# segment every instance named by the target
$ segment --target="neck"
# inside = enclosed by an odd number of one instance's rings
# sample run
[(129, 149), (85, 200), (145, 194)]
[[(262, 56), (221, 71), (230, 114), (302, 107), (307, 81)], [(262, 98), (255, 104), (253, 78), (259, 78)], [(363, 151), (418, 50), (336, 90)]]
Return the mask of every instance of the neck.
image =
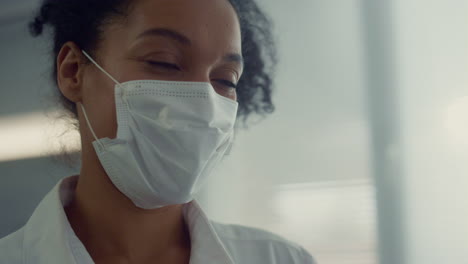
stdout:
[(95, 157), (95, 162), (83, 160), (83, 164), (80, 174), (74, 198), (66, 210), (67, 216), (74, 231), (94, 260), (101, 259), (108, 259), (112, 256), (113, 262), (117, 263), (116, 256), (132, 263), (158, 262), (183, 263), (182, 258), (186, 261), (190, 254), (190, 236), (185, 223), (183, 213), (183, 205), (173, 205), (151, 210), (147, 210), (136, 207), (133, 203), (114, 186)]

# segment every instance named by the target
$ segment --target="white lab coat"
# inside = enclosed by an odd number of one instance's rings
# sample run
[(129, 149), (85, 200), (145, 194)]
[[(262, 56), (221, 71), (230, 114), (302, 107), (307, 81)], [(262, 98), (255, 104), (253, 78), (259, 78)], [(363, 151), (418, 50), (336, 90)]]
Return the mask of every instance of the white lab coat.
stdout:
[[(202, 210), (198, 203), (194, 200), (184, 206), (184, 216), (189, 229), (192, 242), (190, 264), (289, 264), (311, 264), (315, 263), (311, 255), (300, 246), (271, 233), (258, 229), (234, 225), (221, 224), (209, 220)], [(70, 176), (60, 181), (46, 196), (40, 203), (25, 226), (6, 237), (0, 240), (0, 264), (66, 264), (70, 263), (89, 264), (94, 263), (84, 246), (75, 234), (67, 219), (64, 208), (70, 201), (77, 182), (78, 176)]]

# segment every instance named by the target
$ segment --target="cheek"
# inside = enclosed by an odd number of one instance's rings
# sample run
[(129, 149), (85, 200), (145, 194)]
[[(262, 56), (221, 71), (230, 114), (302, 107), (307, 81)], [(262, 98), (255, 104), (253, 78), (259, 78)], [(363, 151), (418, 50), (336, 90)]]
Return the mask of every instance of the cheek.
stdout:
[(115, 138), (117, 130), (116, 111), (114, 95), (114, 83), (105, 76), (99, 76), (99, 73), (95, 73), (88, 78), (84, 84), (83, 102), (91, 125), (98, 138), (105, 138), (103, 137)]

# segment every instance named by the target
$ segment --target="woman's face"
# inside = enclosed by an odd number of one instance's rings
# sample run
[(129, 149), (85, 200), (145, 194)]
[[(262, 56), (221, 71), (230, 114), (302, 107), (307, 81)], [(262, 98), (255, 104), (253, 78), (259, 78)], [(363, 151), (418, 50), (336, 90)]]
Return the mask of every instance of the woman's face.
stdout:
[[(216, 92), (223, 96), (236, 100), (236, 91), (232, 86), (237, 84), (243, 69), (241, 50), (241, 36), (239, 23), (235, 10), (227, 0), (136, 0), (130, 9), (128, 17), (122, 21), (106, 25), (95, 56), (98, 63), (120, 83), (133, 80), (157, 80), (207, 82), (211, 83)], [(99, 138), (106, 137), (115, 138), (117, 126), (115, 112), (114, 89), (115, 83), (92, 64), (86, 64), (83, 75), (81, 93), (81, 98), (94, 130)], [(89, 131), (84, 132), (89, 135)]]

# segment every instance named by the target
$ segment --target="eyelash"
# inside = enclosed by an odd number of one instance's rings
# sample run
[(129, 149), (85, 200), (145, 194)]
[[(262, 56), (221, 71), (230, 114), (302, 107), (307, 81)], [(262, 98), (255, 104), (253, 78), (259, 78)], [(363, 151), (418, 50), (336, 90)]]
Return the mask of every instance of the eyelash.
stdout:
[[(153, 61), (147, 61), (148, 64), (152, 66), (162, 67), (168, 69), (172, 70), (176, 70), (180, 71), (181, 70), (177, 65), (165, 62)], [(237, 87), (237, 85), (230, 81), (222, 79), (214, 79), (214, 81), (215, 81), (229, 87), (236, 89)]]
[(237, 85), (229, 81), (221, 79), (214, 79), (214, 81), (218, 81), (217, 82), (229, 87), (232, 88), (236, 89), (237, 87)]
[(165, 62), (153, 61), (148, 61), (146, 62), (152, 66), (164, 67), (165, 68), (175, 70), (181, 70), (177, 65)]

